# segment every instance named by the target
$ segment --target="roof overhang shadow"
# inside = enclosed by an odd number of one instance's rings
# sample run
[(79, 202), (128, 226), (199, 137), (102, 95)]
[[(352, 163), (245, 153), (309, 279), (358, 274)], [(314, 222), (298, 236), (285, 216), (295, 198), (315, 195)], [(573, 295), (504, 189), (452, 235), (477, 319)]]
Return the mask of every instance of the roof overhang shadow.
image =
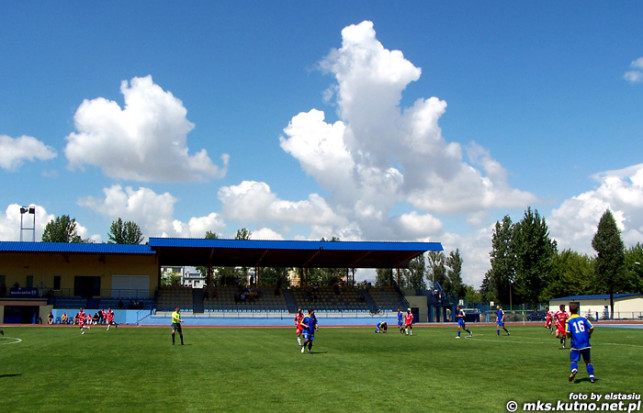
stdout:
[(233, 267), (237, 266), (256, 267), (336, 268), (406, 268), (412, 259), (428, 251), (443, 251), (443, 246), (438, 242), (400, 242), (308, 241), (258, 240), (162, 238), (149, 238), (149, 246), (157, 253), (160, 266), (218, 266)]

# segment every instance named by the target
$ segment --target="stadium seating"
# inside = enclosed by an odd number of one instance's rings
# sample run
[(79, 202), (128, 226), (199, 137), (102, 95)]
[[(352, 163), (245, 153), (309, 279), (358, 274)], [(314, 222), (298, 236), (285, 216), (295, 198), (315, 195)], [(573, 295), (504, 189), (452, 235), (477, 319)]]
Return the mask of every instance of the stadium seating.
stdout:
[(173, 311), (177, 306), (182, 311), (193, 311), (193, 302), (192, 289), (188, 287), (176, 286), (172, 286), (168, 287), (159, 288), (157, 300), (157, 311)]

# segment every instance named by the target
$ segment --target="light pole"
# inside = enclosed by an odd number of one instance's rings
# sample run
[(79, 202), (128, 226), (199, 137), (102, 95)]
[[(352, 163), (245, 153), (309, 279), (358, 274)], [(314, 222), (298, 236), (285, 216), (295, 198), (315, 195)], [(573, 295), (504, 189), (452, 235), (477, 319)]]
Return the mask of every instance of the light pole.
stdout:
[(510, 289), (509, 287), (510, 293), (510, 310), (512, 310), (512, 289), (513, 281), (514, 280), (510, 281)]
[[(32, 241), (35, 242), (35, 224), (36, 212), (35, 206), (20, 206), (21, 220), (21, 224), (20, 241), (23, 242), (23, 231), (28, 230), (32, 231)], [(24, 214), (33, 214), (33, 223), (32, 227), (24, 227), (23, 220)]]

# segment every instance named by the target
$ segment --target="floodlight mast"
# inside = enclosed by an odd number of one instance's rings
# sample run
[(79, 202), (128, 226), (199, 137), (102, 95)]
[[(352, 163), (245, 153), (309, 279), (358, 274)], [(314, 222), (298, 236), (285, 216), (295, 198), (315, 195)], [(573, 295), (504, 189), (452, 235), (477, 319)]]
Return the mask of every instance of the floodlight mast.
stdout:
[[(23, 231), (32, 231), (32, 241), (35, 242), (35, 228), (36, 210), (35, 206), (21, 206), (20, 209), (21, 218), (20, 229), (20, 241), (23, 242)], [(33, 225), (30, 227), (25, 227), (23, 221), (24, 214), (28, 214), (33, 215)]]

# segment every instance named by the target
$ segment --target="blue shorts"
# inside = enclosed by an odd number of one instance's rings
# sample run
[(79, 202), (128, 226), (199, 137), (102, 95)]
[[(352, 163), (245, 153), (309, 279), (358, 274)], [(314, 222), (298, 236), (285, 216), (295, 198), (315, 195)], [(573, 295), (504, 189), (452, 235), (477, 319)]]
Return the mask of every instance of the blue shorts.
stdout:
[(574, 362), (578, 362), (580, 359), (581, 354), (585, 363), (591, 363), (590, 354), (590, 350), (591, 349), (588, 348), (584, 349), (578, 350), (574, 349), (573, 348), (570, 352), (570, 361)]
[(303, 334), (305, 340), (308, 341), (314, 341), (314, 334), (310, 334), (305, 332)]
[(502, 327), (504, 326), (504, 322), (502, 321), (497, 321), (497, 326)]

